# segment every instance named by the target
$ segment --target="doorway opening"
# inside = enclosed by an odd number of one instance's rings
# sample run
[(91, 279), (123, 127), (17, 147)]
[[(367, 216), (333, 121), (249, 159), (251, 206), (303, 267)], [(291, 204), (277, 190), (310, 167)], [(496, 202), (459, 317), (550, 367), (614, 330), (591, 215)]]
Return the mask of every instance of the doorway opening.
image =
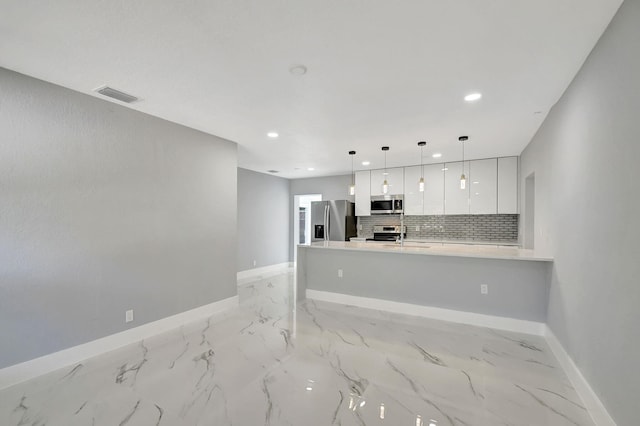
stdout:
[(524, 249), (534, 249), (535, 237), (535, 173), (531, 173), (525, 180), (525, 195), (524, 218)]
[(294, 195), (293, 228), (293, 246), (294, 254), (293, 258), (295, 263), (297, 260), (297, 245), (307, 245), (311, 243), (311, 203), (317, 201), (322, 201), (322, 194), (305, 194), (303, 195)]

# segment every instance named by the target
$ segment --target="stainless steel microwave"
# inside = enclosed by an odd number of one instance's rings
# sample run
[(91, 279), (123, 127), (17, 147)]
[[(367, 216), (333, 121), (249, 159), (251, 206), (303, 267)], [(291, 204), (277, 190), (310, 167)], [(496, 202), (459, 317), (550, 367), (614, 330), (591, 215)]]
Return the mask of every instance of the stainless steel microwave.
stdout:
[(403, 213), (403, 195), (394, 195), (392, 196), (385, 195), (381, 196), (371, 196), (371, 214), (399, 214)]

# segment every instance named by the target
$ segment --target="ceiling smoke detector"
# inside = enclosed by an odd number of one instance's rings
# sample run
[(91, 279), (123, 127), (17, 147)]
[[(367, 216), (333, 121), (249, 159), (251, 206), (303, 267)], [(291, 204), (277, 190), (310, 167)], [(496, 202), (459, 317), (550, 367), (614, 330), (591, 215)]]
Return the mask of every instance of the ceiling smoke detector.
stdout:
[(303, 75), (307, 73), (307, 69), (306, 66), (302, 65), (295, 65), (291, 67), (290, 66), (289, 72), (293, 75), (299, 76)]
[(112, 98), (125, 103), (131, 103), (135, 102), (139, 100), (139, 98), (110, 87), (105, 85), (93, 90), (96, 92), (108, 97)]

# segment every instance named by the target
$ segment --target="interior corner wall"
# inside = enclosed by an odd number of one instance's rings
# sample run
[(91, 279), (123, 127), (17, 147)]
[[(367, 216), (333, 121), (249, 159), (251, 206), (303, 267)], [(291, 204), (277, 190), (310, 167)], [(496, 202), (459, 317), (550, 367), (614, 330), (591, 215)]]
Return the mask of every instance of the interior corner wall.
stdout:
[(640, 349), (640, 296), (638, 250), (640, 238), (640, 212), (638, 166), (640, 151), (638, 125), (640, 114), (640, 1), (625, 1), (577, 75), (521, 156), (521, 184), (524, 191), (526, 177), (535, 172), (535, 248), (554, 257), (548, 314), (548, 324), (606, 407), (618, 425), (637, 425), (637, 403), (640, 398), (640, 369), (636, 366)]
[[(233, 296), (237, 294), (235, 263), (237, 144), (108, 102), (0, 68), (0, 267), (0, 368), (5, 367)], [(134, 309), (134, 321), (125, 325), (125, 310)]]
[[(342, 175), (312, 178), (296, 179), (290, 181), (290, 192), (289, 211), (293, 212), (295, 195), (316, 194), (321, 194), (324, 201), (329, 200), (347, 200), (355, 203), (355, 197), (348, 194), (348, 190), (352, 180), (352, 175)], [(289, 261), (293, 263), (294, 251), (293, 239), (290, 237), (290, 250)], [(292, 217), (290, 228), (291, 235), (293, 235), (294, 218)]]
[(238, 234), (237, 271), (253, 269), (253, 260), (257, 261), (255, 267), (260, 267), (289, 262), (290, 232), (290, 222), (291, 210), (289, 206), (289, 180), (241, 168), (238, 168)]

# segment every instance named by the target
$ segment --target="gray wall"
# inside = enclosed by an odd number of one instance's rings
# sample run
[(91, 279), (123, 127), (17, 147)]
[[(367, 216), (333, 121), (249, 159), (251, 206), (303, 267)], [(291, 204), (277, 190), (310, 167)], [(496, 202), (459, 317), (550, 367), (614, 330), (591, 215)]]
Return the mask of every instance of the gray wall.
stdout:
[(523, 191), (526, 177), (535, 172), (535, 248), (553, 255), (554, 261), (548, 315), (549, 325), (619, 425), (637, 425), (637, 403), (640, 398), (640, 371), (637, 360), (640, 352), (640, 296), (638, 250), (640, 238), (640, 212), (638, 163), (640, 159), (639, 127), (640, 109), (640, 1), (625, 1), (571, 85), (553, 109), (521, 158)]
[[(236, 295), (236, 144), (107, 102), (0, 68), (0, 315), (0, 368), (222, 299)], [(124, 325), (126, 309), (135, 309), (135, 322)]]
[(238, 237), (237, 270), (241, 271), (253, 268), (253, 260), (257, 262), (256, 267), (260, 267), (289, 261), (290, 239), (290, 222), (292, 209), (290, 205), (289, 180), (240, 168), (238, 168)]
[[(322, 194), (322, 200), (347, 200), (355, 202), (355, 197), (348, 195), (349, 186), (352, 180), (352, 175), (343, 175), (302, 179), (295, 179), (290, 181), (290, 204), (289, 211), (292, 212), (294, 204), (293, 201), (295, 195), (314, 194)], [(293, 261), (294, 251), (293, 241), (290, 237), (290, 261)], [(294, 220), (291, 220), (290, 229), (290, 235), (293, 235)]]
[(290, 181), (290, 190), (292, 195), (315, 194), (322, 194), (322, 200), (347, 200), (355, 202), (355, 197), (348, 194), (349, 186), (351, 182), (351, 175), (340, 175), (338, 176), (333, 176), (302, 179), (294, 179)]
[[(302, 273), (298, 289), (298, 297), (303, 297), (304, 288), (407, 303), (541, 322), (546, 319), (550, 262), (469, 258), (449, 256), (437, 256), (403, 253), (383, 253), (377, 252), (299, 247), (298, 268)], [(480, 284), (489, 284), (489, 295), (480, 295)], [(343, 269), (343, 278), (338, 278), (337, 269)]]

